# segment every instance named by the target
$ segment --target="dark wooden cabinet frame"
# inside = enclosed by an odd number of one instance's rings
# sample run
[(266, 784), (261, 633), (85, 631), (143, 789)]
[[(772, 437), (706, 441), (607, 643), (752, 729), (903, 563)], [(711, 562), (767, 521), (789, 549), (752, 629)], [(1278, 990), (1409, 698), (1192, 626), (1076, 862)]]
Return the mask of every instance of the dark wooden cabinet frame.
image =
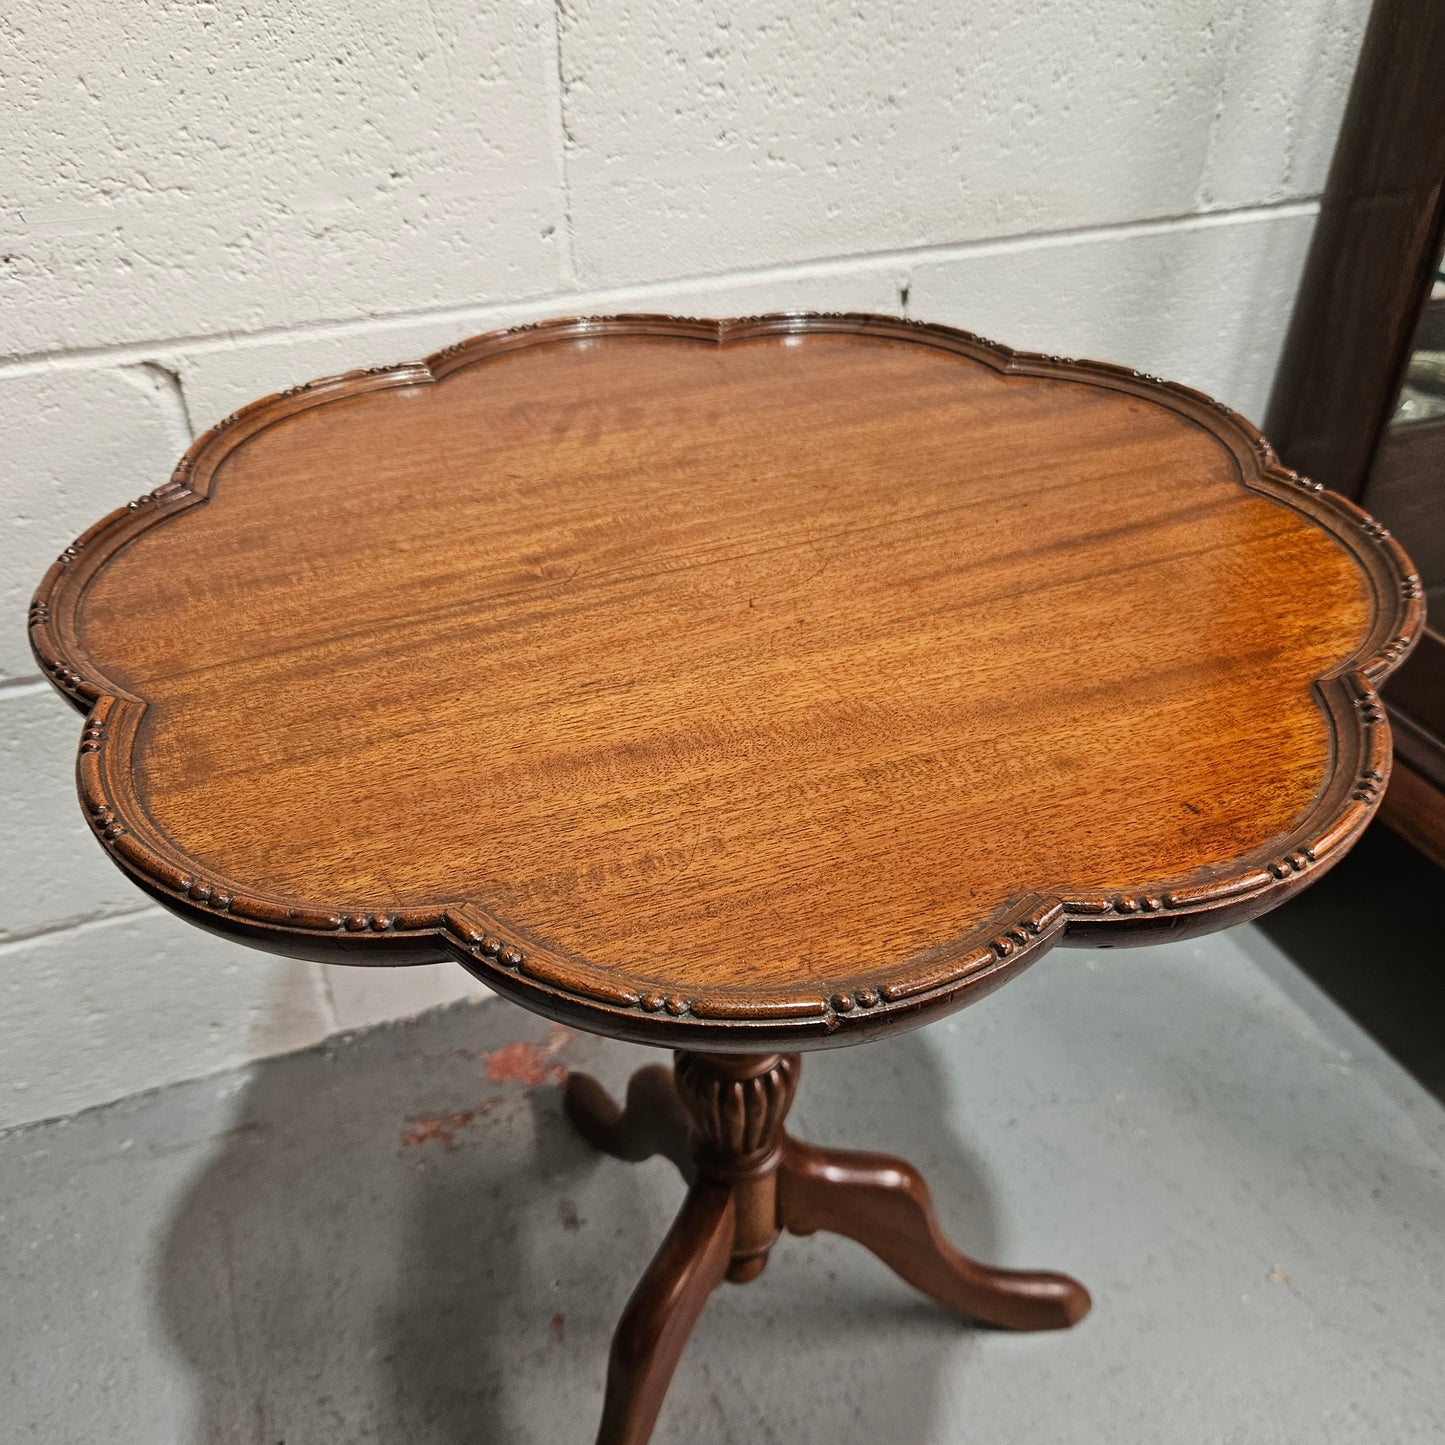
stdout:
[[(1398, 535), (1421, 569), (1429, 600), (1439, 603), (1445, 593), (1445, 420), (1390, 425), (1417, 336), (1441, 305), (1426, 305), (1445, 240), (1445, 8), (1438, 0), (1379, 0), (1372, 11), (1265, 429), (1288, 463), (1361, 504)], [(1396, 768), (1380, 816), (1423, 851), (1445, 864), (1445, 608), (1438, 604), (1417, 650), (1384, 694), (1396, 741)]]

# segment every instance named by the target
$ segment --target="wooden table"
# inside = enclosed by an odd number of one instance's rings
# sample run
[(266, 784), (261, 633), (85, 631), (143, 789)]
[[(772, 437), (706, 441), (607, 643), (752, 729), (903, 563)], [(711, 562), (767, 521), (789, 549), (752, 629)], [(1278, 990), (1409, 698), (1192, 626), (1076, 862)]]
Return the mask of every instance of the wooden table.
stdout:
[(864, 1243), (916, 1287), (971, 1317), (1018, 1330), (1069, 1326), (1090, 1307), (1086, 1290), (1064, 1275), (997, 1270), (965, 1258), (942, 1237), (918, 1173), (894, 1158), (811, 1147), (783, 1132), (803, 1050), (863, 1042), (979, 1000), (1058, 943), (1108, 946), (1189, 936), (1259, 915), (1331, 867), (1370, 820), (1390, 771), (1390, 734), (1374, 691), (1419, 635), (1422, 590), (1403, 552), (1365, 513), (1282, 467), (1256, 429), (1205, 395), (1118, 367), (1014, 352), (963, 332), (880, 317), (795, 314), (724, 322), (638, 317), (559, 321), (484, 335), (418, 362), (326, 378), (248, 405), (197, 439), (169, 482), (95, 525), (50, 568), (31, 611), (32, 644), (45, 670), (86, 715), (77, 776), (86, 818), (112, 857), (143, 889), (192, 922), (274, 952), (337, 963), (398, 964), (453, 958), (515, 1002), (585, 1030), (677, 1049), (675, 1070), (642, 1069), (621, 1111), (590, 1078), (568, 1080), (568, 1114), (595, 1145), (624, 1159), (669, 1156), (690, 1184), (681, 1213), (630, 1302), (613, 1342), (600, 1442), (645, 1442), (692, 1324), (718, 1282), (755, 1278), (781, 1232), (835, 1231)]

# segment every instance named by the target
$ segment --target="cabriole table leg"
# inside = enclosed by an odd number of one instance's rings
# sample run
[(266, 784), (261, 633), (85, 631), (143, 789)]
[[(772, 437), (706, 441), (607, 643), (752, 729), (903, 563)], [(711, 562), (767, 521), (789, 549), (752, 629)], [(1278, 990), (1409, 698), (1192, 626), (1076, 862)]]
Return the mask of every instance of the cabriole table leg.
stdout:
[(709, 1293), (726, 1277), (735, 1230), (733, 1199), (727, 1189), (702, 1179), (691, 1186), (680, 1213), (626, 1306), (612, 1340), (602, 1419), (596, 1445), (646, 1445), (675, 1368)]
[(655, 1064), (634, 1074), (623, 1110), (587, 1075), (570, 1076), (565, 1095), (566, 1113), (585, 1138), (606, 1153), (635, 1162), (661, 1153), (675, 1161), (691, 1185), (682, 1210), (626, 1308), (613, 1340), (599, 1445), (643, 1445), (650, 1435), (668, 1383), (708, 1295), (725, 1278), (742, 1283), (758, 1277), (780, 1233), (835, 1232), (865, 1245), (912, 1286), (975, 1320), (1012, 1330), (1066, 1328), (1087, 1314), (1091, 1299), (1082, 1285), (1062, 1274), (998, 1269), (978, 1263), (954, 1248), (939, 1228), (926, 1185), (913, 1166), (888, 1156), (818, 1148), (787, 1137), (783, 1127), (796, 1091), (801, 1059), (797, 1054), (718, 1055), (678, 1052), (672, 1077)]
[(890, 1156), (840, 1150), (824, 1150), (789, 1138), (778, 1177), (778, 1197), (782, 1223), (790, 1233), (805, 1235), (822, 1229), (851, 1238), (870, 1250), (908, 1283), (943, 1304), (981, 1322), (1008, 1329), (1030, 1331), (1063, 1328), (1078, 1322), (1092, 1304), (1087, 1290), (1072, 1278), (1056, 1273), (1007, 1270), (981, 1264), (956, 1249), (943, 1234), (936, 1218), (926, 1183), (911, 1165)]

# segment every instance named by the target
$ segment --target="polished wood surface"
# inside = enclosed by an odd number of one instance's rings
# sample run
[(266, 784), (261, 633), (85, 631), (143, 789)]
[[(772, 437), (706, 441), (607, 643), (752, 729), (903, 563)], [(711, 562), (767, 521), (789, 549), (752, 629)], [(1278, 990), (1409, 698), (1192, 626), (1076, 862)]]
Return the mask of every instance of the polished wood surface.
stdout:
[(141, 884), (193, 920), (273, 949), (331, 960), (390, 963), (452, 955), (522, 1003), (620, 1037), (728, 1049), (847, 1042), (976, 998), (1057, 941), (1128, 942), (1210, 928), (1261, 912), (1330, 865), (1367, 823), (1389, 770), (1389, 736), (1373, 688), (1414, 644), (1420, 588), (1405, 556), (1369, 517), (1281, 467), (1255, 429), (1205, 396), (1115, 367), (1016, 354), (960, 332), (880, 318), (787, 316), (728, 323), (639, 318), (553, 323), (477, 338), (417, 364), (324, 380), (250, 406), (197, 441), (171, 483), (96, 526), (51, 569), (31, 615), (36, 655), (89, 716), (80, 759), (81, 794), (96, 833)]
[(969, 1319), (1016, 1331), (1065, 1329), (1085, 1317), (1092, 1303), (1083, 1285), (1063, 1274), (993, 1268), (967, 1257), (949, 1242), (937, 1221), (927, 1186), (913, 1166), (891, 1156), (820, 1148), (789, 1137), (784, 1127), (801, 1069), (800, 1055), (712, 1056), (679, 1052), (673, 1081), (655, 1064), (632, 1076), (623, 1110), (588, 1075), (570, 1075), (564, 1096), (567, 1115), (591, 1144), (631, 1163), (661, 1153), (673, 1158), (690, 1186), (680, 1213), (632, 1297), (614, 1336), (598, 1445), (646, 1445), (675, 1367), (708, 1296), (725, 1278), (744, 1283), (758, 1277), (782, 1232), (806, 1236), (823, 1230), (861, 1243), (913, 1287)]

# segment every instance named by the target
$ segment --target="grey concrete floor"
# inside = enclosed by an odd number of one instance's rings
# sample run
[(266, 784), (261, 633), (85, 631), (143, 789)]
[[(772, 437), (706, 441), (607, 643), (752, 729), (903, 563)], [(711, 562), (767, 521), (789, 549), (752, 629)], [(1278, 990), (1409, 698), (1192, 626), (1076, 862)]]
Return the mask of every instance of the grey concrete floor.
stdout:
[[(808, 1139), (901, 1152), (926, 1170), (946, 1224), (962, 1247), (995, 1263), (1071, 1270), (1092, 1288), (1095, 1311), (1073, 1331), (1029, 1337), (972, 1329), (911, 1292), (855, 1245), (823, 1236), (782, 1242), (759, 1282), (715, 1295), (680, 1366), (654, 1438), (664, 1442), (879, 1441), (894, 1445), (1026, 1442), (1367, 1444), (1445, 1440), (1445, 1107), (1254, 926), (1193, 943), (1118, 952), (1060, 950), (983, 1004), (908, 1036), (807, 1058), (793, 1125)], [(464, 1006), (229, 1076), (209, 1078), (0, 1137), (0, 1440), (83, 1445), (341, 1445), (358, 1440), (441, 1445), (592, 1440), (612, 1325), (681, 1198), (680, 1181), (661, 1161), (633, 1167), (592, 1155), (559, 1116), (558, 1072), (583, 1067), (618, 1086), (646, 1051), (574, 1036), (502, 1002)]]

